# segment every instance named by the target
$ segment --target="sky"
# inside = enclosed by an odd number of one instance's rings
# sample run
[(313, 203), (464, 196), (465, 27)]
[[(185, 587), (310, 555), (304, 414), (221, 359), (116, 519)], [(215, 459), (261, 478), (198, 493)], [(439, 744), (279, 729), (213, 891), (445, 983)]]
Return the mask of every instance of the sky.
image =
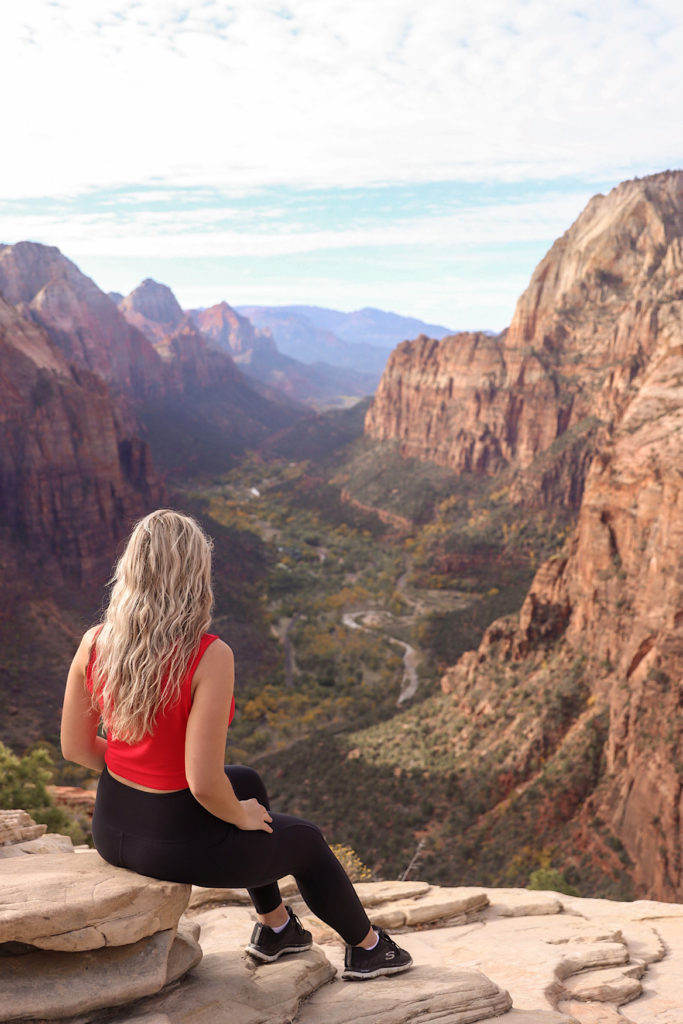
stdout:
[(536, 264), (596, 192), (606, 192), (623, 180), (683, 166), (683, 9), (677, 0), (208, 0), (21, 0), (0, 9), (0, 56), (4, 85), (0, 174), (0, 243), (27, 239), (57, 246), (102, 288), (127, 293), (147, 276), (169, 285), (185, 307), (214, 304), (315, 304), (348, 311), (370, 305), (457, 329), (500, 329), (506, 326)]

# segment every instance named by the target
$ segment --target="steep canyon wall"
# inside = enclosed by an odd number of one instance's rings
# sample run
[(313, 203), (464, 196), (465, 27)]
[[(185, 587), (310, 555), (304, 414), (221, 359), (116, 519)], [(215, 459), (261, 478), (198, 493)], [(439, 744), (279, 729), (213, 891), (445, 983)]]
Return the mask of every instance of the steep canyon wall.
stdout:
[[(622, 184), (606, 197), (596, 197), (540, 264), (519, 304), (511, 327), (497, 345), (495, 371), (505, 382), (489, 389), (468, 385), (469, 417), (453, 418), (501, 461), (528, 467), (553, 437), (592, 416), (602, 424), (593, 441), (594, 455), (585, 461), (585, 478), (577, 525), (565, 552), (540, 568), (518, 618), (491, 625), (478, 651), (468, 653), (444, 677), (442, 687), (458, 701), (501, 669), (540, 684), (551, 661), (560, 680), (579, 666), (589, 699), (565, 735), (601, 712), (608, 722), (598, 776), (569, 813), (569, 835), (600, 847), (595, 822), (600, 822), (623, 847), (636, 894), (677, 901), (683, 894), (683, 716), (683, 171)], [(465, 446), (456, 432), (448, 455), (456, 466)], [(579, 757), (579, 748), (567, 740), (562, 757)], [(368, 422), (369, 430), (378, 432), (380, 402)], [(553, 774), (555, 797), (562, 803), (562, 780)], [(448, 342), (459, 353), (471, 342), (456, 338)]]

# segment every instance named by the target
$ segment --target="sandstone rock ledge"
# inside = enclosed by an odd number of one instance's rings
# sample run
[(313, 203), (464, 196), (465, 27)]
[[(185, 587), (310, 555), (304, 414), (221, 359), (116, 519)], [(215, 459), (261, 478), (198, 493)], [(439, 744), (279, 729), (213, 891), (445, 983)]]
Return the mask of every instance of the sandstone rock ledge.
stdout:
[[(184, 916), (190, 888), (152, 880), (106, 865), (93, 851), (34, 857), (28, 850), (0, 862), (0, 1021), (144, 1024), (354, 1024), (469, 1024), (479, 1021), (523, 1024), (683, 1024), (683, 906), (645, 901), (626, 904), (517, 890), (430, 886), (427, 882), (377, 882), (356, 887), (374, 922), (390, 927), (414, 957), (415, 969), (396, 977), (364, 983), (340, 982), (344, 946), (327, 926), (309, 914), (290, 878), (283, 881), (283, 891), (318, 943), (311, 951), (267, 965), (256, 964), (242, 952), (254, 923), (245, 891), (195, 889)], [(19, 847), (48, 838), (25, 839), (15, 820), (14, 844)]]
[[(249, 1001), (249, 1012), (233, 1017), (216, 1011), (215, 1024), (266, 1024), (357, 1024), (463, 1024), (480, 1020), (513, 1024), (683, 1024), (683, 906), (646, 901), (619, 903), (520, 890), (435, 887), (423, 882), (377, 882), (356, 886), (374, 922), (391, 927), (414, 957), (415, 969), (395, 978), (360, 984), (336, 982), (318, 987), (296, 1010), (281, 1003), (280, 1014), (264, 1015), (263, 1002)], [(194, 889), (188, 913), (201, 927), (205, 959), (196, 971), (191, 999), (185, 983), (175, 993), (153, 1000), (135, 1024), (187, 1024), (208, 1005), (201, 991), (205, 980), (210, 986), (215, 957), (236, 957), (251, 929), (252, 915), (242, 891)], [(289, 878), (282, 888), (334, 968), (343, 969), (343, 948), (328, 928), (310, 915)], [(267, 967), (247, 967), (263, 995), (283, 983), (269, 976)], [(280, 969), (294, 973), (284, 957)]]
[(0, 1022), (62, 1020), (125, 1004), (156, 993), (182, 976), (201, 960), (197, 924), (177, 925), (190, 897), (190, 887), (152, 880), (106, 864), (95, 851), (30, 855), (40, 851), (25, 849), (16, 856), (0, 859)]

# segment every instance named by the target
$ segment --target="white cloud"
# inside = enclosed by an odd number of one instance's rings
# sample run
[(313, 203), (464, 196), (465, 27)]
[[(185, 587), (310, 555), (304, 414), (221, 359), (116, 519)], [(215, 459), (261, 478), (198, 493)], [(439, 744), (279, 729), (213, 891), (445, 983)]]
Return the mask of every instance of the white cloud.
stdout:
[[(278, 0), (23, 0), (0, 5), (0, 58), (6, 97), (2, 116), (6, 152), (0, 170), (0, 240), (29, 238), (57, 245), (89, 273), (89, 266), (139, 267), (144, 260), (185, 261), (243, 256), (242, 299), (210, 289), (200, 301), (313, 302), (347, 308), (376, 304), (459, 326), (503, 326), (532, 267), (514, 268), (479, 283), (455, 269), (462, 253), (484, 246), (547, 243), (566, 229), (589, 197), (572, 184), (552, 196), (540, 186), (552, 179), (610, 182), (683, 164), (679, 107), (683, 80), (683, 14), (678, 0), (482, 0)], [(539, 199), (461, 207), (383, 205), (375, 217), (350, 201), (348, 222), (329, 216), (329, 189), (397, 182), (522, 182), (539, 181)], [(324, 252), (337, 267), (351, 250), (367, 252), (361, 264), (336, 277), (256, 279), (268, 260)], [(420, 308), (404, 309), (405, 283), (389, 273), (364, 273), (386, 251), (407, 266), (411, 252), (434, 271), (419, 282)], [(10, 205), (15, 199), (61, 195), (75, 198), (62, 214), (39, 213), (40, 204)], [(305, 217), (300, 193), (292, 202), (288, 186), (320, 189), (328, 207), (318, 215), (314, 196)], [(169, 282), (183, 293), (194, 287), (190, 276)]]
[(476, 7), (447, 0), (290, 0), (287, 18), (268, 0), (178, 3), (167, 0), (115, 3), (110, 0), (22, 0), (22, 4), (4, 4), (0, 16), (0, 62), (12, 99), (3, 108), (5, 139), (12, 139), (12, 156), (0, 167), (0, 196), (75, 194), (87, 187), (142, 183), (251, 187), (285, 183), (321, 186), (398, 180), (475, 179), (484, 176), (505, 180), (578, 174), (612, 176), (615, 165), (659, 170), (682, 158), (679, 107), (682, 83), (683, 15), (674, 0), (612, 0), (599, 4), (585, 0), (480, 0)]
[(197, 211), (143, 211), (132, 217), (120, 217), (113, 211), (106, 214), (73, 214), (66, 218), (54, 215), (3, 216), (0, 220), (3, 238), (10, 240), (24, 238), (57, 245), (70, 257), (106, 256), (117, 258), (267, 257), (347, 249), (481, 246), (534, 241), (546, 242), (562, 234), (578, 214), (590, 196), (573, 193), (529, 202), (497, 203), (403, 218), (398, 216), (393, 221), (322, 230), (287, 222), (286, 226), (276, 224), (260, 230), (250, 226), (226, 229), (224, 207), (204, 208)]

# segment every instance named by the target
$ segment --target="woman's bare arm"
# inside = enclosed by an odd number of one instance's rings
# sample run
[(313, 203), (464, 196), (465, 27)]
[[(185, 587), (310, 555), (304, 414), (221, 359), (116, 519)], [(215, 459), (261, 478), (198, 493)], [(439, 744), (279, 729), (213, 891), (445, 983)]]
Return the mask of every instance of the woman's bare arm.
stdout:
[(185, 769), (190, 789), (197, 801), (215, 816), (242, 829), (272, 832), (270, 814), (256, 799), (239, 801), (224, 771), (225, 749), (234, 681), (234, 661), (231, 649), (222, 640), (216, 640), (207, 649), (195, 673), (192, 706), (187, 725), (185, 755)]
[(64, 758), (100, 772), (104, 767), (104, 753), (106, 749), (106, 740), (98, 736), (99, 713), (92, 705), (91, 698), (86, 686), (86, 671), (92, 643), (97, 630), (95, 626), (86, 632), (72, 662), (68, 675), (62, 712), (61, 729), (61, 747)]

